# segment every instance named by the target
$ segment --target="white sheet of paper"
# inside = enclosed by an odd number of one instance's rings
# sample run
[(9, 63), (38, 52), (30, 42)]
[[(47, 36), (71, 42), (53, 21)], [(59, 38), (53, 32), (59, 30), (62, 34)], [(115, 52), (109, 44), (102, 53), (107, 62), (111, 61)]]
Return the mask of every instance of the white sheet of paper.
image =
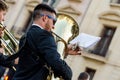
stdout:
[(102, 37), (98, 37), (84, 33), (79, 34), (76, 38), (74, 38), (71, 42), (70, 40), (70, 44), (78, 44), (79, 47), (87, 48), (91, 46), (95, 45), (95, 43), (97, 43), (101, 38)]

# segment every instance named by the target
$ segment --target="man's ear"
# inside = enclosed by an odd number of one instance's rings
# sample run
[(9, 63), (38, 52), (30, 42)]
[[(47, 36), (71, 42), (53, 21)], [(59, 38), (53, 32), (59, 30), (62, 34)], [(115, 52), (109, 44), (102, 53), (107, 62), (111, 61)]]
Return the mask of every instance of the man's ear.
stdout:
[(47, 16), (43, 16), (42, 18), (43, 22), (46, 22), (47, 20)]

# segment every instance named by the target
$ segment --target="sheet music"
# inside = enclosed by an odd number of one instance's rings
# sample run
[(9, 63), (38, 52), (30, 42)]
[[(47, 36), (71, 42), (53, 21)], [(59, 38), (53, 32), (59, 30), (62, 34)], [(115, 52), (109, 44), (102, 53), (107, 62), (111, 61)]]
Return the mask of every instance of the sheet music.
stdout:
[(86, 48), (93, 46), (102, 38), (100, 37), (98, 37), (84, 33), (79, 34), (76, 38), (74, 38), (71, 42), (70, 40), (70, 44), (78, 44), (79, 47)]

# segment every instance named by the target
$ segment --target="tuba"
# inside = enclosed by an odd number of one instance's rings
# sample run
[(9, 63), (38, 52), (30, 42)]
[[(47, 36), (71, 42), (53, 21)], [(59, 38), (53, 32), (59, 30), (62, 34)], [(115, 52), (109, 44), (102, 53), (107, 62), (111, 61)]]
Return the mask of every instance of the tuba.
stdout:
[(52, 33), (55, 38), (56, 43), (61, 42), (63, 42), (64, 46), (64, 50), (62, 51), (64, 51), (62, 57), (63, 55), (63, 59), (65, 59), (66, 58), (68, 54), (68, 50), (67, 43), (64, 39), (57, 35), (56, 33), (52, 32)]
[[(63, 56), (63, 60), (64, 59), (67, 57), (68, 53), (68, 51), (67, 42), (62, 38), (52, 31), (51, 33), (52, 33), (55, 39), (57, 45), (58, 42), (62, 42), (64, 44), (64, 48), (62, 56)], [(54, 74), (52, 70), (50, 69), (52, 68), (48, 68), (50, 72), (48, 77), (47, 80), (54, 80), (52, 79), (57, 80), (54, 78)], [(65, 80), (61, 77), (59, 78), (56, 79), (58, 80)]]

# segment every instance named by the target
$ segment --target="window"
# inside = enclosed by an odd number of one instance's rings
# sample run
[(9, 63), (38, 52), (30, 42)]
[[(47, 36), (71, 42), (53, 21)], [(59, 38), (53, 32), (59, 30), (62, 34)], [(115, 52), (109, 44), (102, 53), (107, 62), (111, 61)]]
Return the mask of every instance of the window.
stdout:
[(43, 3), (48, 3), (50, 6), (55, 7), (56, 7), (60, 0), (43, 0)]
[(117, 3), (120, 3), (120, 0), (118, 0)]
[(111, 0), (111, 3), (116, 3), (120, 4), (120, 0)]
[(43, 3), (47, 3), (49, 1), (47, 0), (43, 0)]
[(111, 41), (114, 34), (116, 28), (113, 28), (105, 26), (101, 36), (101, 40), (100, 41), (97, 45), (95, 49), (94, 48), (93, 53), (98, 55), (105, 56), (107, 52)]
[(55, 0), (51, 0), (49, 4), (50, 6), (54, 6), (52, 5), (57, 1)]
[(95, 74), (96, 70), (90, 68), (86, 68), (86, 70), (85, 70), (90, 76), (90, 80), (93, 80), (93, 78)]

